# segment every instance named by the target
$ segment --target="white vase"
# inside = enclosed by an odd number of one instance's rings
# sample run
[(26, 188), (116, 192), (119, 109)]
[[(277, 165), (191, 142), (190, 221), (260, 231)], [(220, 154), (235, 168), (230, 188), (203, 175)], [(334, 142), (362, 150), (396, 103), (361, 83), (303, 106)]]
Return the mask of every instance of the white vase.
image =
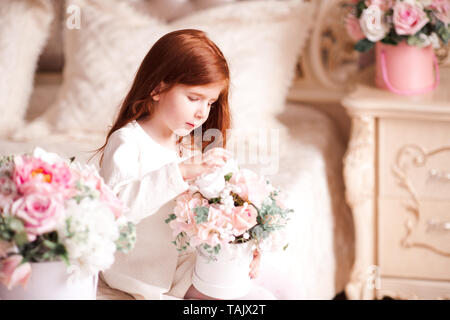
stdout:
[(25, 287), (18, 285), (9, 290), (4, 285), (0, 285), (0, 299), (7, 300), (96, 300), (98, 275), (79, 279), (72, 281), (68, 281), (69, 277), (67, 273), (67, 266), (64, 262), (58, 261), (50, 262), (31, 263), (31, 275)]
[(242, 244), (235, 244), (223, 246), (214, 260), (210, 259), (208, 253), (201, 247), (197, 247), (196, 263), (193, 274), (192, 279), (193, 284), (196, 289), (206, 295), (214, 298), (223, 299), (235, 299), (245, 296), (250, 291), (251, 285), (251, 280), (249, 275), (250, 269), (250, 264), (253, 258), (252, 246), (252, 242), (247, 242)]

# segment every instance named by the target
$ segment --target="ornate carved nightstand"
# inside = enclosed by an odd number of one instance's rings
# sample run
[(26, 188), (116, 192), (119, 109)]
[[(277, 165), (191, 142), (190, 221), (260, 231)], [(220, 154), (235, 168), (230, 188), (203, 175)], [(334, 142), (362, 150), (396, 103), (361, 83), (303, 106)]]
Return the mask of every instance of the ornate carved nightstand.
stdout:
[(373, 70), (368, 70), (352, 93), (341, 100), (352, 120), (351, 138), (344, 162), (344, 175), (346, 186), (346, 198), (354, 213), (356, 261), (345, 293), (349, 299), (380, 299), (384, 296), (402, 299), (450, 299), (450, 68), (441, 67), (441, 84), (438, 89), (425, 95), (408, 97), (396, 95), (373, 87)]

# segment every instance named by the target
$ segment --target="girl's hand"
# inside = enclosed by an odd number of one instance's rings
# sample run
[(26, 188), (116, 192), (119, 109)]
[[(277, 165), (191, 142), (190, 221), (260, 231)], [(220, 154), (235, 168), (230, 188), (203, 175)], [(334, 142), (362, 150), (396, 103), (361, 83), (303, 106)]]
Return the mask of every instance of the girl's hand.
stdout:
[(253, 279), (257, 277), (259, 272), (259, 268), (261, 255), (258, 249), (255, 249), (253, 252), (253, 259), (251, 263), (250, 264), (250, 270), (249, 275), (251, 279)]
[(225, 164), (232, 156), (231, 152), (225, 149), (221, 148), (214, 148), (207, 151), (206, 153), (197, 155), (185, 160), (185, 161), (179, 163), (179, 167), (182, 174), (184, 180), (189, 180), (195, 178), (205, 172), (211, 170), (211, 168), (224, 166)]

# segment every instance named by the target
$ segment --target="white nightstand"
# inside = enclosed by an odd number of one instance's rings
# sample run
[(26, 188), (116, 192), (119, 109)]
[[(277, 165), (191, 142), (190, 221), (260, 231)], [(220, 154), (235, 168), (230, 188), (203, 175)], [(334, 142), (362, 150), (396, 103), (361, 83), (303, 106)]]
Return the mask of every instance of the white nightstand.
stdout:
[(342, 103), (352, 119), (351, 138), (344, 162), (344, 174), (347, 200), (352, 209), (355, 224), (356, 258), (350, 281), (346, 288), (346, 294), (349, 299), (379, 299), (385, 296), (401, 299), (450, 299), (450, 68), (441, 68), (441, 82), (437, 90), (425, 95), (408, 97), (396, 95), (373, 87), (373, 70), (367, 71), (354, 91), (343, 99)]

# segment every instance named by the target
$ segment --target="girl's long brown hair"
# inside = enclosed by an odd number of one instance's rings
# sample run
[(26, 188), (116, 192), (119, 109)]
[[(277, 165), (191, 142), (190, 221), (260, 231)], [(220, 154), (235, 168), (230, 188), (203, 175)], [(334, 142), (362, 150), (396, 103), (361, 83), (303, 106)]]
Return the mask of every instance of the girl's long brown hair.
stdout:
[[(101, 153), (99, 164), (102, 165), (104, 150), (112, 133), (126, 125), (130, 122), (151, 116), (155, 109), (155, 103), (151, 96), (152, 91), (163, 81), (166, 85), (159, 93), (169, 90), (176, 84), (193, 85), (204, 85), (220, 82), (224, 83), (224, 87), (210, 111), (209, 117), (202, 126), (202, 134), (209, 129), (218, 129), (222, 134), (222, 145), (226, 147), (226, 131), (230, 126), (231, 119), (228, 100), (229, 90), (229, 68), (223, 53), (206, 35), (203, 31), (192, 29), (184, 29), (168, 33), (160, 38), (151, 48), (143, 60), (137, 72), (132, 85), (122, 104), (114, 122), (107, 135), (104, 145), (95, 151), (94, 155)], [(201, 141), (202, 151), (214, 141)], [(194, 141), (194, 130), (190, 133), (191, 141)]]

